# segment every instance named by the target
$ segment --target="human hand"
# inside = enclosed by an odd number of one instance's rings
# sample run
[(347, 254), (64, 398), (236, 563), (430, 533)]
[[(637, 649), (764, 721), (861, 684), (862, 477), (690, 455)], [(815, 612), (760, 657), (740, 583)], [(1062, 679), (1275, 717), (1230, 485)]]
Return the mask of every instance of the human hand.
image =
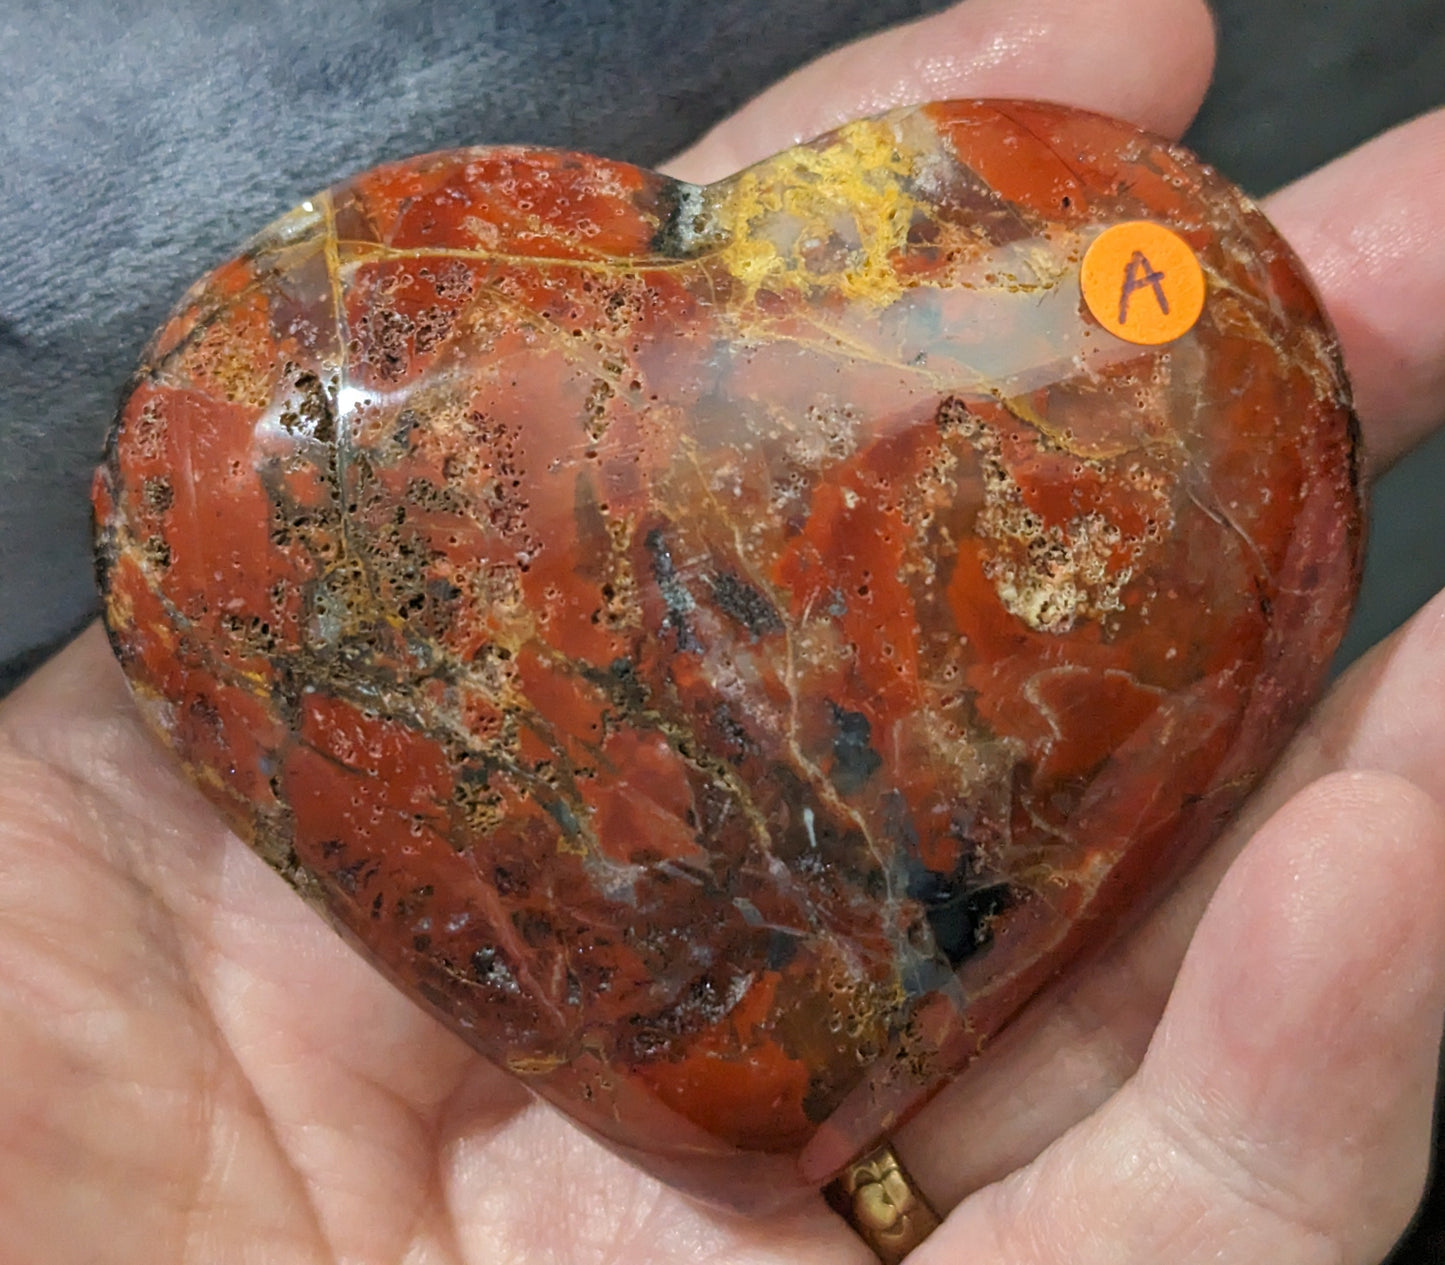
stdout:
[[(0, 708), (0, 1240), (17, 1261), (263, 1261), (665, 1263), (866, 1262), (867, 1251), (821, 1203), (750, 1224), (700, 1208), (628, 1168), (445, 1033), (359, 960), (216, 820), (142, 728), (102, 638), (92, 630)], [(1035, 1002), (972, 1069), (896, 1137), (920, 1184), (952, 1216), (912, 1261), (1011, 1265), (1378, 1260), (1404, 1224), (1424, 1178), (1445, 958), (1445, 596), (1343, 680), (1227, 836), (1150, 919)], [(1209, 21), (1191, 0), (973, 1), (947, 14), (871, 40), (803, 71), (729, 121), (673, 167), (687, 178), (711, 179), (836, 123), (907, 101), (970, 95), (1042, 96), (1105, 111), (1170, 134), (1185, 126), (1209, 77)], [(1376, 470), (1445, 415), (1444, 171), (1445, 115), (1399, 130), (1277, 196), (1267, 210), (1304, 257), (1341, 332)]]

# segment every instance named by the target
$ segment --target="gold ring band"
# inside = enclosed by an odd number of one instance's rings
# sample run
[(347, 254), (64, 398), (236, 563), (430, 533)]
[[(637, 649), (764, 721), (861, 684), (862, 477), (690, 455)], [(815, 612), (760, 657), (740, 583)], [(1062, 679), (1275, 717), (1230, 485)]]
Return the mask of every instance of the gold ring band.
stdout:
[(824, 1191), (828, 1201), (886, 1265), (896, 1265), (938, 1227), (942, 1220), (931, 1207), (891, 1146), (885, 1142), (847, 1167)]

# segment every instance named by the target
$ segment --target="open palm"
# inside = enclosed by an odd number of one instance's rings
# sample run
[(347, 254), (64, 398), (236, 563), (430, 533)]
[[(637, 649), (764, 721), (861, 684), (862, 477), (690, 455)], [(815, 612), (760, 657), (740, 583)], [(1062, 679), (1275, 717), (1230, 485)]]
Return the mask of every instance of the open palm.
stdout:
[[(392, 991), (228, 832), (143, 730), (102, 637), (92, 629), (0, 708), (0, 1261), (8, 1262), (269, 1262), (796, 1265), (865, 1263), (869, 1253), (818, 1200), (787, 1215), (749, 1223), (695, 1206), (612, 1157)], [(1445, 993), (1445, 594), (1340, 683), (1228, 835), (1147, 921), (1037, 1001), (973, 1068), (898, 1135), (922, 1186), (953, 1215), (912, 1259), (920, 1265), (1128, 1265), (1132, 1262), (1369, 1262), (1382, 1256), (1409, 1216), (1425, 1173), (1436, 1050)], [(970, 0), (952, 11), (846, 49), (799, 73), (731, 119), (675, 165), (677, 175), (708, 180), (848, 118), (909, 101), (972, 95), (1044, 97), (1104, 111), (1177, 135), (1195, 110), (1211, 67), (1210, 21), (1195, 0)], [(1268, 210), (1314, 274), (1343, 339), (1376, 471), (1445, 416), (1445, 113), (1400, 129), (1274, 197)]]

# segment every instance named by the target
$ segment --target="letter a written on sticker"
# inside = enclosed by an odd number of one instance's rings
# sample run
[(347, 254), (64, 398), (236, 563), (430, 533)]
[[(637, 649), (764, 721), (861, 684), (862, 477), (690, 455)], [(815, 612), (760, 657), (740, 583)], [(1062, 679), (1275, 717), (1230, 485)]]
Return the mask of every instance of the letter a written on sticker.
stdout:
[(1146, 256), (1141, 251), (1135, 250), (1126, 267), (1119, 302), (1119, 325), (1127, 324), (1130, 296), (1138, 290), (1152, 288), (1162, 315), (1168, 316), (1170, 310), (1168, 300), (1162, 284), (1165, 274), (1153, 268)]

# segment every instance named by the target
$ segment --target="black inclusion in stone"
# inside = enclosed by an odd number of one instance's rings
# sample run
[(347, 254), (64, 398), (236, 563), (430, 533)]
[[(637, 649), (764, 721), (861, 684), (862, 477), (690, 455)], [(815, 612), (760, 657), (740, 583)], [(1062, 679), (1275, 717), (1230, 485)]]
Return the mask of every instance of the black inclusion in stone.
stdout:
[(694, 651), (700, 649), (688, 622), (688, 616), (695, 608), (696, 604), (685, 582), (677, 571), (668, 542), (662, 528), (656, 527), (648, 531), (644, 539), (645, 546), (652, 556), (653, 577), (667, 609), (667, 614), (664, 620), (664, 631), (670, 629), (675, 633), (678, 651)]
[(707, 193), (700, 187), (666, 179), (656, 189), (653, 211), (659, 226), (650, 244), (651, 251), (666, 258), (683, 260), (698, 258), (722, 245), (725, 238), (708, 207)]
[(933, 900), (925, 902), (925, 916), (932, 931), (936, 948), (955, 967), (985, 947), (992, 939), (991, 922), (1014, 902), (1010, 887), (1003, 882), (989, 886), (958, 891), (945, 895), (941, 893)]
[(882, 764), (882, 758), (871, 746), (871, 724), (865, 715), (830, 703), (834, 730), (833, 750), (834, 762), (831, 774), (833, 785), (840, 794), (850, 794), (859, 790)]
[(779, 614), (766, 596), (759, 590), (731, 572), (719, 572), (710, 582), (714, 598), (723, 613), (747, 629), (755, 639), (782, 631), (784, 626)]

